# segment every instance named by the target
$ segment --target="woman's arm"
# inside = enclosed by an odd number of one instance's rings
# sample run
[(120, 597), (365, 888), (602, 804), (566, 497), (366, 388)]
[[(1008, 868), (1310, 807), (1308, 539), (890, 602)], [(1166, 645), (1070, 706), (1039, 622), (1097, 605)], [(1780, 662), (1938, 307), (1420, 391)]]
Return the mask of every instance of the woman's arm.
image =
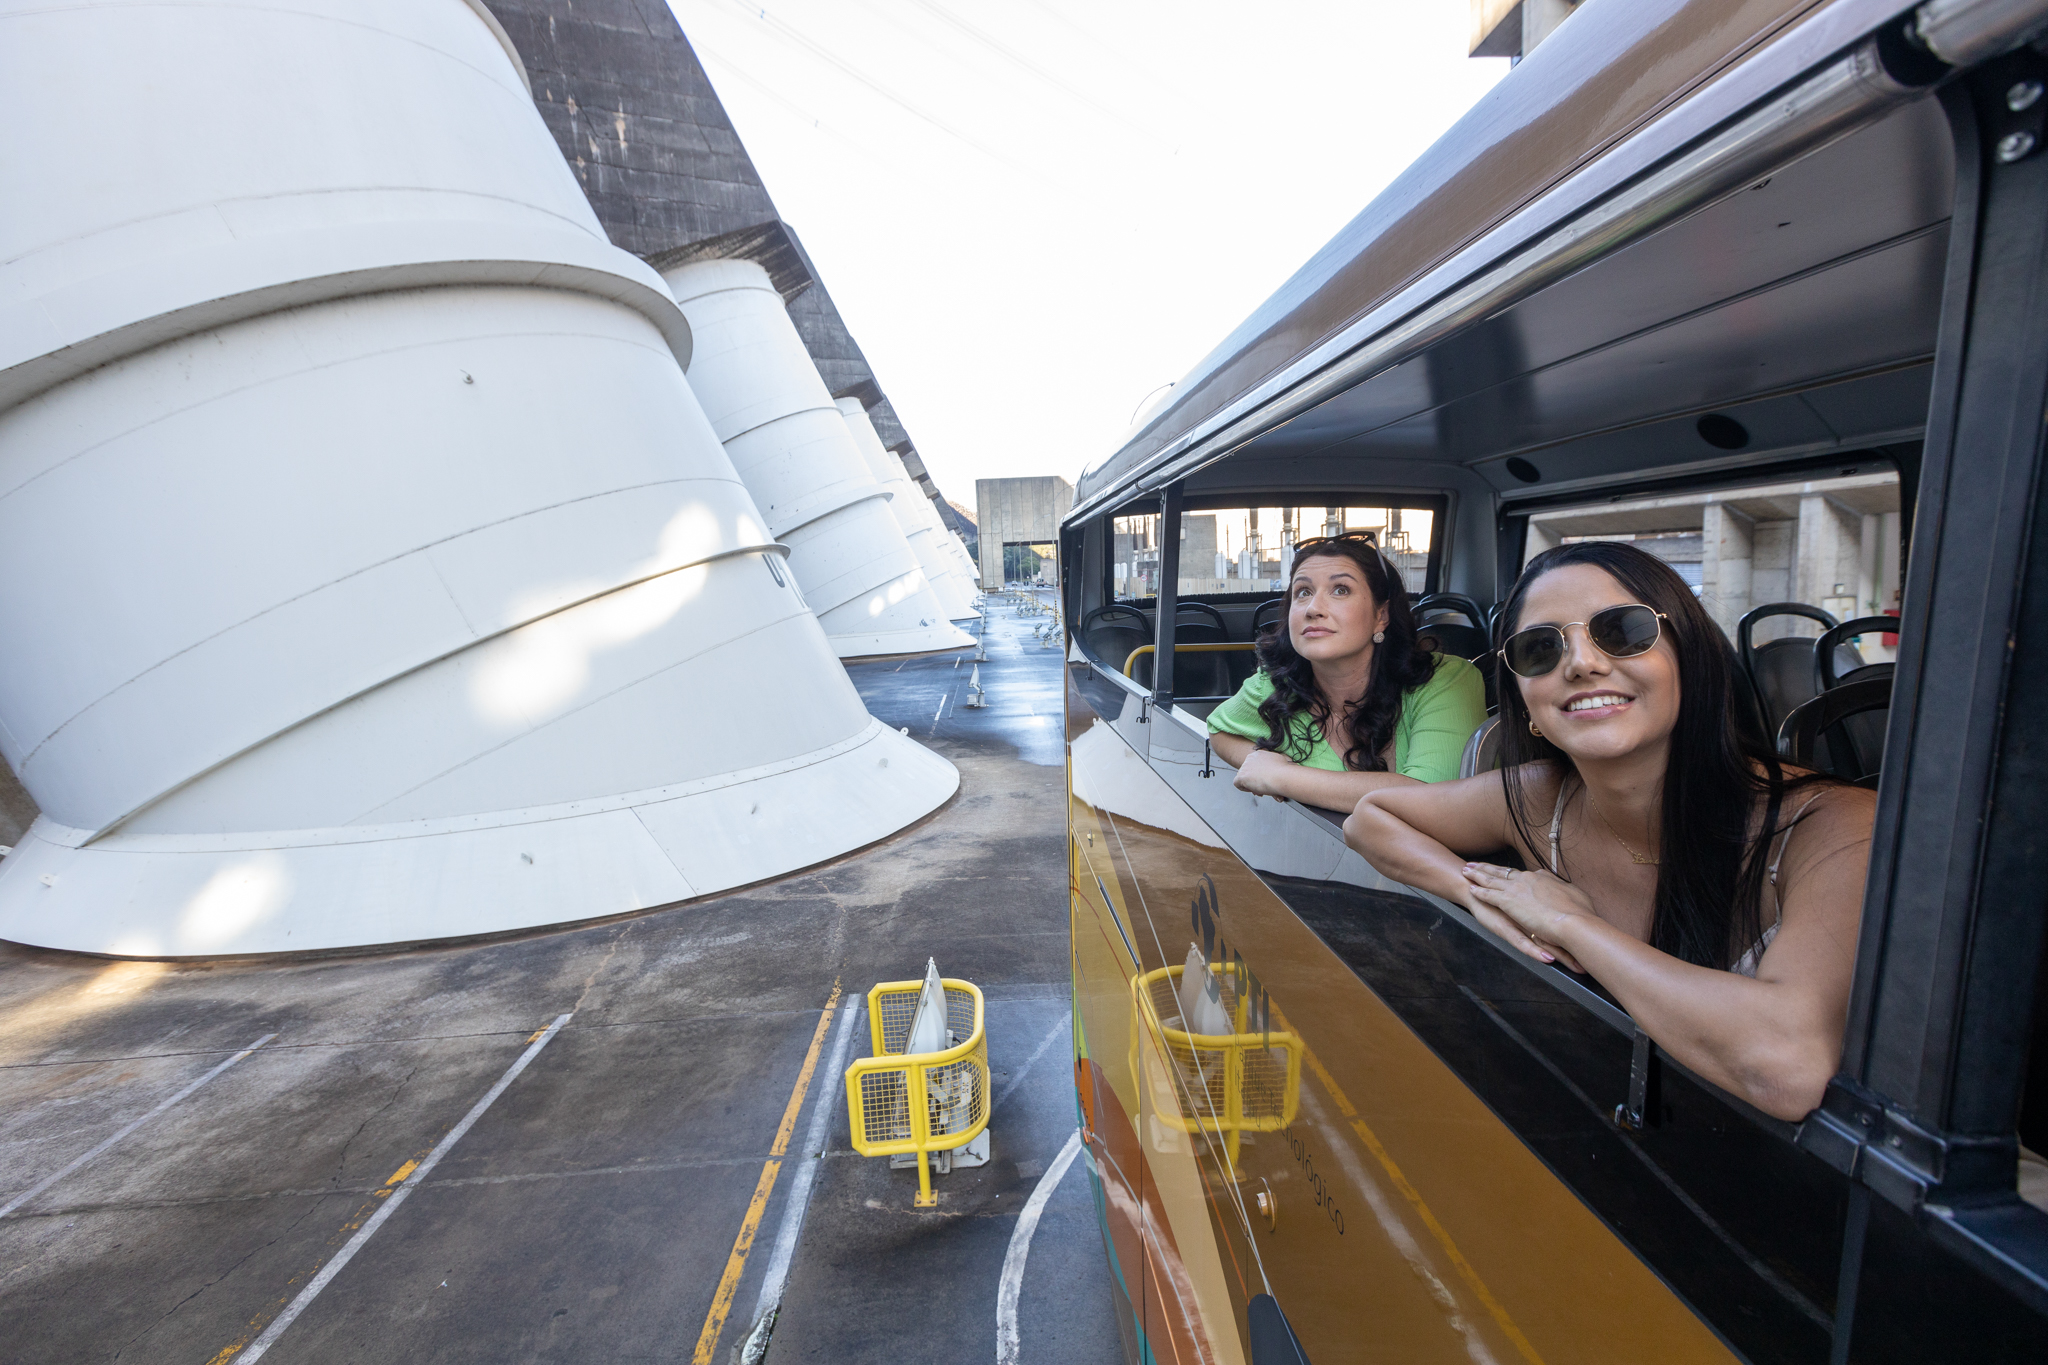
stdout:
[(1642, 1029), (1683, 1065), (1777, 1117), (1795, 1121), (1817, 1106), (1839, 1062), (1852, 975), (1874, 805), (1868, 793), (1847, 787), (1826, 793), (1790, 835), (1778, 882), (1784, 897), (1780, 927), (1753, 980), (1730, 971), (1685, 964), (1593, 915), (1576, 890), (1550, 876), (1475, 865), (1469, 876), (1474, 896), (1508, 916), (1520, 930), (1566, 949), (1621, 1003)]
[(1421, 785), (1413, 779), (1389, 772), (1338, 772), (1299, 764), (1277, 752), (1258, 749), (1252, 740), (1218, 731), (1210, 736), (1212, 752), (1238, 771), (1234, 784), (1241, 790), (1340, 811), (1352, 808), (1367, 792), (1397, 785)]
[[(1468, 858), (1516, 846), (1500, 774), (1487, 773), (1466, 780), (1377, 791), (1361, 801), (1345, 823), (1346, 842), (1382, 873), (1395, 881), (1439, 896), (1471, 911), (1486, 928), (1524, 953), (1547, 963), (1560, 959), (1549, 941), (1539, 941), (1480, 897), (1465, 873)], [(1535, 800), (1549, 800), (1557, 781), (1544, 766), (1533, 765), (1523, 770), (1523, 780)], [(1567, 953), (1565, 966), (1579, 970)]]

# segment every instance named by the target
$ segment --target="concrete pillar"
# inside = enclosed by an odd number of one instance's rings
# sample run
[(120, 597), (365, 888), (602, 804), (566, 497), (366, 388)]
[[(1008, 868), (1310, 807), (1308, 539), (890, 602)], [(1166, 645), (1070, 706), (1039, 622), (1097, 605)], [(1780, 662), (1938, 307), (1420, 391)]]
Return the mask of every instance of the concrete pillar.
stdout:
[(753, 494), (775, 538), (790, 545), (790, 564), (807, 600), (841, 658), (930, 651), (972, 645), (972, 638), (951, 623), (887, 505), (884, 487), (856, 446), (765, 269), (747, 260), (711, 260), (675, 267), (664, 274), (696, 337), (689, 380), (741, 478)]
[[(17, 189), (0, 226), (0, 640), (0, 746), (41, 813), (0, 869), (0, 938), (92, 953), (156, 957), (300, 951), (458, 937), (619, 914), (773, 877), (879, 839), (948, 798), (958, 774), (865, 713), (683, 375), (690, 331), (657, 275), (609, 243), (544, 126), (497, 26), (466, 0), (201, 0), (139, 9), (60, 1), (0, 14), (0, 80), (21, 104), (0, 154), (0, 179)], [(773, 723), (734, 724), (706, 699), (730, 698)]]
[(1841, 618), (1854, 613), (1863, 539), (1860, 516), (1824, 494), (1807, 494), (1800, 497), (1793, 599), (1819, 606)]
[(973, 591), (944, 553), (941, 534), (929, 501), (912, 483), (900, 460), (885, 449), (859, 398), (846, 397), (835, 401), (854, 441), (889, 496), (889, 507), (949, 620), (975, 619), (979, 614), (973, 609)]
[(1702, 602), (1732, 640), (1741, 616), (1755, 604), (1751, 599), (1754, 520), (1726, 504), (1710, 501), (1702, 507)]

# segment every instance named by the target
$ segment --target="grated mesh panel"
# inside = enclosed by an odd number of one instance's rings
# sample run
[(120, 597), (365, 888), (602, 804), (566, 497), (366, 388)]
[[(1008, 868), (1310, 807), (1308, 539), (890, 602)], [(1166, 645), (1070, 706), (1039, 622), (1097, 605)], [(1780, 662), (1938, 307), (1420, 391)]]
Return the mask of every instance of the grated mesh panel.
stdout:
[(863, 1139), (871, 1144), (909, 1140), (912, 1136), (908, 1098), (907, 1074), (900, 1070), (863, 1073), (859, 1078), (861, 1111), (863, 1122)]
[(877, 1000), (882, 1024), (883, 1053), (903, 1052), (915, 1014), (920, 992), (916, 989), (882, 993)]
[(989, 1080), (985, 1041), (966, 1057), (944, 1065), (924, 1068), (928, 1100), (929, 1130), (933, 1138), (966, 1133), (978, 1125), (987, 1113)]

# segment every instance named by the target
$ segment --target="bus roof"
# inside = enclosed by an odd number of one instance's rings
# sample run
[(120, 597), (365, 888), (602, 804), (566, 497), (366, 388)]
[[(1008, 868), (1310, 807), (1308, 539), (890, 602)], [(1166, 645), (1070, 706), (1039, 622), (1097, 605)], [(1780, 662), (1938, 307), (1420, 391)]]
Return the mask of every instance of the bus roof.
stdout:
[[(1784, 162), (1804, 155), (1902, 102), (1914, 92), (1886, 75), (1872, 57), (1827, 99), (1799, 105), (1783, 89), (1834, 62), (1898, 9), (1868, 0), (1590, 0), (1178, 383), (1168, 401), (1141, 419), (1119, 449), (1082, 472), (1073, 516), (1099, 512), (1241, 447), (1352, 386), (1384, 376), (1487, 312), (1428, 330), (1414, 322), (1535, 244), (1668, 173), (1705, 139), (1757, 118), (1768, 95), (1784, 108), (1749, 130), (1746, 164), (1741, 157), (1695, 169), (1693, 191), (1582, 245), (1573, 270), (1622, 248), (1744, 185), (1729, 183), (1732, 172), (1753, 170), (1760, 153)], [(1908, 192), (1907, 220), (1946, 217), (1946, 169), (1924, 129), (1905, 135), (1931, 193)], [(1897, 367), (1932, 348), (1927, 338), (1901, 336), (1900, 355), (1863, 359), (1864, 368)], [(1530, 271), (1500, 298), (1482, 301), (1507, 306), (1564, 274)], [(1467, 464), (1498, 452), (1437, 444), (1432, 455)], [(1427, 408), (1446, 397), (1439, 382), (1405, 406)], [(1924, 252), (1900, 269), (1917, 278)], [(1365, 358), (1340, 377), (1346, 358)]]

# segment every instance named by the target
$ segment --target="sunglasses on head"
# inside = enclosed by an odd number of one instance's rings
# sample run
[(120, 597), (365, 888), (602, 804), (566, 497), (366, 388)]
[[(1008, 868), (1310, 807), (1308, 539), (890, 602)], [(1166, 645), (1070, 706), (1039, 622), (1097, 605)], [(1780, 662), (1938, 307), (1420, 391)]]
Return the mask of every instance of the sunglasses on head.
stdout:
[(1567, 648), (1566, 630), (1572, 625), (1583, 625), (1593, 645), (1610, 658), (1621, 659), (1644, 655), (1657, 644), (1666, 615), (1642, 604), (1626, 604), (1602, 609), (1583, 622), (1530, 626), (1508, 637), (1498, 652), (1510, 670), (1523, 678), (1536, 678), (1548, 674), (1562, 662)]

